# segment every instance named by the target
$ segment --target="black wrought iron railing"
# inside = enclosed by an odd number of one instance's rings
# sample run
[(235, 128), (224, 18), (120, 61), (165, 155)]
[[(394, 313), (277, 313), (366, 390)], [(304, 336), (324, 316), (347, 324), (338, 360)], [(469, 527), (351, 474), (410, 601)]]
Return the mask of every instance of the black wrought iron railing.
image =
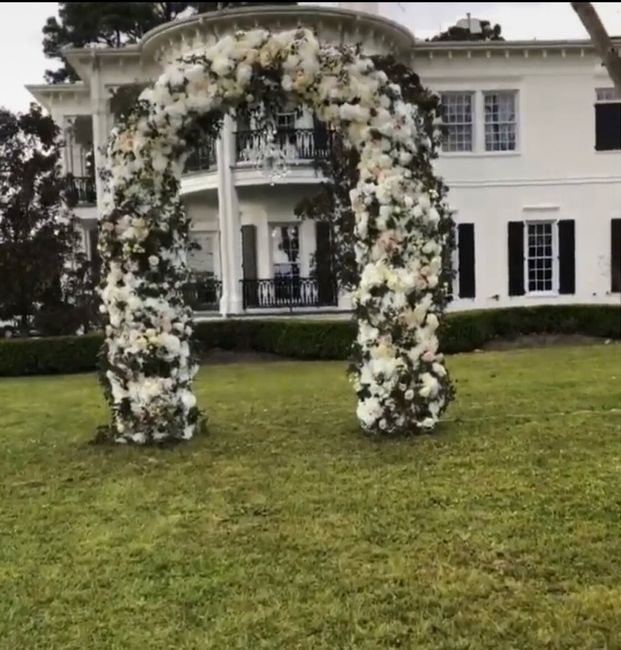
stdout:
[(67, 175), (67, 189), (70, 196), (77, 205), (95, 205), (97, 199), (95, 178), (88, 176), (79, 176)]
[(222, 282), (210, 274), (200, 273), (195, 272), (191, 276), (184, 289), (184, 296), (187, 304), (195, 311), (211, 311), (218, 310), (222, 291)]
[(193, 149), (186, 161), (185, 172), (190, 173), (200, 171), (208, 171), (217, 167), (216, 149), (215, 142), (212, 138), (203, 138)]
[[(287, 155), (291, 160), (308, 161), (327, 158), (330, 152), (332, 140), (332, 132), (325, 129), (279, 129), (274, 136), (275, 142)], [(265, 130), (238, 130), (236, 134), (236, 162), (245, 162), (252, 161), (258, 152), (265, 148), (267, 141), (267, 135)]]
[(334, 278), (329, 278), (320, 282), (317, 278), (303, 278), (291, 276), (271, 279), (242, 279), (242, 289), (244, 308), (275, 309), (285, 308), (292, 310), (296, 308), (307, 308), (329, 306), (336, 306), (338, 298), (337, 286)]

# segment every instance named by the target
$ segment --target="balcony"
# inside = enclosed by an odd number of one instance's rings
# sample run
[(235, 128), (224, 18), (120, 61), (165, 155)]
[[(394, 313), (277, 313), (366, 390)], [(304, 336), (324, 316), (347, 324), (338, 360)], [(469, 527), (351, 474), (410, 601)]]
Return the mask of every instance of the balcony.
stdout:
[[(303, 162), (310, 162), (327, 158), (331, 150), (332, 132), (322, 128), (315, 129), (279, 129), (275, 134), (275, 142), (285, 153), (288, 160)], [(238, 130), (236, 134), (236, 162), (241, 163), (253, 162), (258, 151), (262, 151), (267, 146), (267, 138), (264, 130)]]
[(67, 177), (67, 192), (70, 200), (78, 206), (95, 206), (97, 200), (95, 179), (90, 176), (74, 176), (70, 174)]
[[(313, 165), (314, 161), (327, 159), (332, 149), (334, 132), (320, 127), (313, 129), (279, 129), (275, 135), (276, 144), (284, 151), (287, 164), (293, 173), (289, 178), (290, 182), (309, 183), (317, 183), (317, 171)], [(267, 144), (267, 137), (264, 130), (240, 130), (234, 133), (235, 141), (232, 161), (227, 160), (226, 164), (233, 167), (234, 183), (240, 186), (267, 183), (267, 176), (261, 173), (260, 154), (265, 151)], [(192, 148), (187, 159), (181, 186), (181, 191), (184, 195), (217, 188), (218, 179), (215, 172), (218, 166), (215, 143), (213, 139), (205, 137)]]
[(242, 286), (243, 304), (245, 309), (288, 309), (292, 311), (297, 308), (312, 308), (336, 306), (338, 302), (338, 294), (336, 282), (333, 277), (325, 278), (320, 282), (317, 278), (305, 278), (290, 276), (270, 279), (248, 279), (242, 280)]

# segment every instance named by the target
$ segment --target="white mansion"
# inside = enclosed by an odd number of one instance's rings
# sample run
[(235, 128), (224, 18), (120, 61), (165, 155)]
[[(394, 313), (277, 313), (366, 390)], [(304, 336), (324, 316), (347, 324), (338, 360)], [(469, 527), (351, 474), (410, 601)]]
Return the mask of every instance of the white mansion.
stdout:
[[(199, 15), (165, 24), (149, 32), (138, 44), (117, 49), (71, 49), (64, 54), (82, 80), (73, 84), (29, 86), (29, 90), (63, 128), (66, 139), (65, 167), (75, 177), (87, 250), (95, 250), (100, 181), (93, 176), (92, 154), (99, 167), (102, 147), (114, 122), (113, 95), (118, 88), (154, 81), (167, 63), (180, 56), (198, 51), (230, 31), (258, 26), (281, 30), (303, 24), (316, 29), (322, 41), (361, 43), (367, 53), (392, 53), (412, 66), (426, 85), (442, 93), (448, 136), (437, 168), (448, 183), (457, 226), (456, 277), (452, 310), (543, 303), (620, 303), (621, 293), (621, 99), (616, 97), (606, 72), (588, 41), (420, 42), (405, 28), (376, 15), (377, 3), (359, 3), (366, 12), (309, 6), (257, 7)], [(255, 161), (265, 144), (265, 134), (227, 118), (218, 142), (197, 142), (180, 187), (193, 223), (193, 238), (201, 247), (190, 255), (198, 279), (193, 296), (196, 309), (225, 315), (348, 311), (351, 301), (331, 283), (317, 282), (319, 264), (331, 264), (325, 253), (328, 231), (320, 224), (297, 220), (293, 210), (302, 197), (316, 194), (320, 180), (313, 161), (330, 145), (325, 130), (309, 116), (280, 113), (276, 141), (288, 159), (288, 174), (275, 180), (265, 175)]]

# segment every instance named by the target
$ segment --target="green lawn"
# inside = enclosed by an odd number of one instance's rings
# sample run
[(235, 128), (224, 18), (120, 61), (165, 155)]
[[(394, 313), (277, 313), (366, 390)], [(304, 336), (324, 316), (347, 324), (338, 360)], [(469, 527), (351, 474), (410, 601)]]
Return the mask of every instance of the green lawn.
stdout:
[(0, 379), (0, 649), (13, 650), (365, 649), (469, 650), (621, 649), (621, 375), (621, 345), (460, 355), (449, 359), (459, 394), (436, 435), (404, 440), (372, 441), (356, 431), (353, 397), (341, 363), (285, 363), (203, 368), (197, 386), (201, 403), (211, 413), (209, 435), (172, 450), (96, 447), (87, 444), (96, 426), (105, 421), (105, 410), (94, 376)]

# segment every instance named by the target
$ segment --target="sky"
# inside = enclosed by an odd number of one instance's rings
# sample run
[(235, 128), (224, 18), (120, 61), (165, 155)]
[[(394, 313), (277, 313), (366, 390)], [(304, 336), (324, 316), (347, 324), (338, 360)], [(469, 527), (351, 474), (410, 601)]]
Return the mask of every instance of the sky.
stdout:
[[(425, 38), (445, 29), (470, 12), (472, 16), (501, 24), (506, 39), (542, 39), (587, 38), (587, 34), (568, 2), (464, 3), (380, 2), (380, 13), (408, 27), (419, 38)], [(20, 3), (4, 2), (0, 4), (0, 105), (13, 110), (27, 110), (31, 97), (23, 85), (42, 82), (44, 71), (49, 65), (42, 53), (41, 40), (41, 30), (48, 16), (57, 14), (57, 3), (41, 2)], [(610, 35), (621, 35), (621, 2), (593, 3)], [(315, 4), (333, 6), (334, 2), (306, 2), (302, 4)]]

